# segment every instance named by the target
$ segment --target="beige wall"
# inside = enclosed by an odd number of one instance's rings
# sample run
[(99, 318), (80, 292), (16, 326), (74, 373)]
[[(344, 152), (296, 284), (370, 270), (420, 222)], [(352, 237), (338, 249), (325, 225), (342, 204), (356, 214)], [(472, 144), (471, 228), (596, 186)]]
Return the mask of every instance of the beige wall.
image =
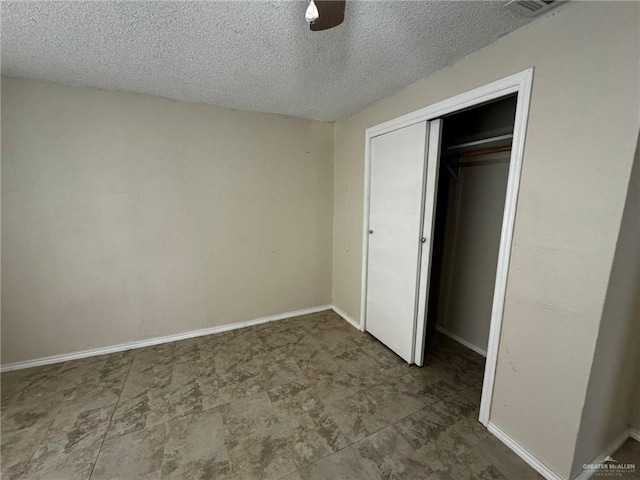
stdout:
[(636, 381), (637, 385), (635, 393), (634, 401), (634, 405), (631, 417), (630, 423), (630, 427), (640, 432), (640, 377)]
[(227, 324), (331, 303), (332, 176), (333, 128), (331, 124), (176, 102), (153, 97), (13, 79), (2, 80), (2, 364)]
[(629, 186), (605, 303), (584, 407), (572, 474), (576, 475), (582, 472), (582, 465), (591, 462), (604, 452), (629, 426), (632, 414), (640, 370), (640, 269), (640, 150), (637, 150)]
[(448, 207), (454, 211), (452, 221), (447, 223), (446, 241), (443, 250), (444, 260), (441, 279), (443, 303), (438, 310), (437, 320), (442, 327), (484, 350), (487, 349), (495, 280), (509, 166), (509, 153), (484, 157), (485, 159), (506, 160), (508, 163), (496, 163), (470, 167), (460, 169), (459, 182), (451, 179), (451, 187), (456, 189), (456, 202)]
[[(632, 179), (630, 183), (627, 202), (629, 202), (629, 197), (633, 198), (634, 194), (636, 200), (635, 209), (636, 233), (637, 237), (636, 250), (636, 256), (640, 255), (637, 249), (640, 244), (640, 163), (640, 137), (636, 150), (636, 154)], [(635, 380), (636, 386), (634, 394), (632, 391), (632, 409), (630, 421), (629, 420), (630, 427), (640, 432), (640, 336), (640, 325), (636, 325), (637, 331), (636, 344), (636, 370), (637, 374)], [(639, 322), (640, 316), (640, 287), (639, 285), (636, 292), (637, 298), (636, 310), (637, 314), (635, 318), (636, 323)], [(633, 207), (629, 207), (625, 206), (625, 208), (631, 208), (633, 212)], [(636, 280), (640, 282), (640, 278)]]
[(333, 292), (333, 303), (355, 319), (359, 319), (363, 185), (364, 129), (530, 67), (535, 67), (532, 95), (498, 363), (490, 420), (560, 475), (568, 477), (572, 464), (579, 425), (625, 198), (638, 129), (638, 59), (640, 52), (639, 24), (640, 6), (634, 2), (571, 3), (401, 92), (378, 103), (335, 125)]

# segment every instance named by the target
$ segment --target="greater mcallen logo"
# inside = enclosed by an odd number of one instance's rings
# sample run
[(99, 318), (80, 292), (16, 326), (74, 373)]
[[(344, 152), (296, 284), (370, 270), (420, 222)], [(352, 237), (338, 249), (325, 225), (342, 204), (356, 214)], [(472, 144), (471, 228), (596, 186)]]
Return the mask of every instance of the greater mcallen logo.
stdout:
[(611, 456), (607, 456), (602, 463), (592, 464), (584, 464), (582, 469), (595, 472), (595, 475), (602, 476), (621, 476), (626, 473), (634, 473), (636, 470), (636, 465), (631, 463), (620, 463), (615, 460)]

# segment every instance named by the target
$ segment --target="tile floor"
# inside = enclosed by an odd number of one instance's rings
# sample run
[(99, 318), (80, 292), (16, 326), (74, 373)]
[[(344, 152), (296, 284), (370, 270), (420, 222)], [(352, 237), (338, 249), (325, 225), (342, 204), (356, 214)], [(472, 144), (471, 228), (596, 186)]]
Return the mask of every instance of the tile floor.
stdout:
[[(636, 480), (640, 479), (640, 442), (637, 441), (630, 438), (611, 456), (616, 462), (624, 464), (635, 464), (637, 469), (632, 473), (626, 473), (613, 478), (625, 480), (625, 479), (632, 480)], [(599, 475), (592, 476), (593, 480), (598, 480)], [(601, 474), (600, 478), (602, 478)]]
[(253, 327), (131, 351), (2, 374), (1, 465), (3, 479), (148, 479), (396, 479), (529, 479), (541, 477), (477, 423), (484, 358), (443, 337), (437, 339), (437, 349), (423, 369), (407, 365), (370, 335), (359, 332), (330, 311)]

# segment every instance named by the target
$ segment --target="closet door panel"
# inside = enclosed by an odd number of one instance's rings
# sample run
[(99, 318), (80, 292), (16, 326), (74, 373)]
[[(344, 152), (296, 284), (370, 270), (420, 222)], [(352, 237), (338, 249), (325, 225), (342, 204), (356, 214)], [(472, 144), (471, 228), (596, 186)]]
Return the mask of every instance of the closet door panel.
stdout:
[(413, 362), (420, 251), (427, 123), (420, 122), (371, 139), (369, 242), (367, 274), (366, 330), (408, 362)]
[(418, 302), (415, 344), (414, 361), (419, 367), (424, 365), (424, 350), (427, 332), (427, 327), (426, 323), (429, 303), (429, 289), (431, 278), (431, 260), (433, 248), (433, 238), (435, 223), (435, 215), (438, 192), (438, 177), (442, 135), (442, 119), (437, 119), (430, 122), (428, 129), (429, 133), (426, 169), (426, 178), (422, 237), (425, 239), (422, 247), (420, 275), (418, 295)]

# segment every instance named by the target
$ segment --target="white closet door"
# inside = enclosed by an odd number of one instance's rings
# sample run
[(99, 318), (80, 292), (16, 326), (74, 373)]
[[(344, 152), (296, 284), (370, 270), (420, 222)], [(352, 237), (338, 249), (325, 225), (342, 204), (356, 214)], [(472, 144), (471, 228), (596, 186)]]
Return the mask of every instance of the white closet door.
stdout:
[(422, 214), (427, 127), (427, 122), (421, 122), (372, 138), (371, 144), (369, 239), (367, 273), (366, 330), (408, 362), (413, 363), (421, 238)]
[(424, 363), (424, 349), (426, 338), (426, 322), (428, 310), (428, 302), (431, 268), (431, 260), (433, 244), (432, 240), (434, 228), (439, 166), (440, 160), (442, 125), (442, 119), (437, 119), (429, 122), (427, 166), (424, 202), (424, 212), (422, 237), (424, 238), (422, 249), (418, 298), (418, 310), (416, 329), (414, 363), (422, 367)]

